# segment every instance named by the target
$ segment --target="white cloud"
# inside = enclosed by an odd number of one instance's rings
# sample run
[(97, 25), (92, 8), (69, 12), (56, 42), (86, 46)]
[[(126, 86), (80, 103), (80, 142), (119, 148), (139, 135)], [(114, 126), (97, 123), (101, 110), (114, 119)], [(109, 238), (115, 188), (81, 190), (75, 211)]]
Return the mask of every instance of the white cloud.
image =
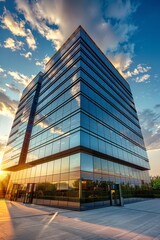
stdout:
[[(152, 67), (141, 65), (143, 64), (138, 64), (137, 67), (138, 68), (136, 68), (132, 71), (128, 71), (123, 73), (124, 77), (127, 78), (131, 77), (144, 73), (148, 72), (151, 68)], [(135, 80), (137, 79), (137, 82), (140, 82), (139, 80), (141, 79), (139, 78), (142, 78), (142, 76), (140, 77), (137, 77)], [(146, 76), (146, 75), (143, 76), (143, 80), (147, 77)]]
[(6, 89), (0, 87), (0, 92), (6, 92)]
[(147, 149), (151, 150), (152, 149), (160, 149), (160, 105), (156, 105), (155, 108), (155, 110), (148, 109), (144, 109), (143, 111), (138, 113), (144, 139)]
[(7, 142), (8, 136), (2, 136), (1, 134), (0, 139), (0, 163), (1, 165), (1, 160), (3, 156), (4, 152), (5, 151)]
[[(137, 27), (130, 22), (129, 16), (137, 10), (137, 6), (130, 1), (115, 0), (102, 2), (97, 0), (93, 1), (89, 0), (86, 5), (86, 0), (77, 1), (69, 0), (68, 1), (62, 0), (58, 1), (54, 0), (50, 1), (51, 0), (42, 1), (44, 0), (34, 1), (16, 0), (17, 10), (24, 15), (25, 19), (33, 29), (38, 31), (43, 37), (52, 42), (57, 50), (62, 44), (79, 25), (83, 26), (91, 36), (95, 42), (99, 45), (104, 52), (106, 52), (110, 59), (120, 72), (120, 73), (127, 77), (132, 74), (128, 71), (125, 75), (123, 72), (127, 70), (132, 62), (132, 59), (134, 51), (134, 45), (131, 43), (129, 47), (128, 41), (131, 35), (136, 31)], [(35, 39), (31, 37), (33, 36), (29, 29), (26, 32), (26, 39), (30, 47), (34, 50), (36, 48)], [(36, 63), (37, 66), (43, 66), (45, 62), (37, 60)]]
[(18, 83), (23, 85), (26, 86), (27, 86), (34, 77), (34, 75), (33, 75), (29, 77), (21, 73), (17, 72), (9, 71), (8, 74), (14, 78)]
[(35, 65), (38, 66), (43, 66), (44, 65), (42, 60), (41, 62), (37, 60), (36, 59)]
[[(57, 49), (60, 47), (62, 42), (60, 41), (63, 39), (61, 31), (58, 29), (54, 29), (48, 26), (47, 23), (47, 18), (45, 18), (43, 6), (38, 2), (34, 2), (31, 4), (23, 0), (21, 1), (16, 0), (17, 5), (17, 9), (24, 14), (26, 20), (31, 24), (32, 28), (38, 30), (39, 33), (48, 40), (53, 42), (53, 43)], [(51, 13), (54, 15), (54, 12)], [(54, 23), (55, 25), (55, 22)]]
[(6, 70), (0, 67), (0, 73), (1, 79), (2, 77), (5, 78), (7, 76), (6, 71)]
[(42, 61), (36, 60), (35, 65), (38, 66), (42, 66), (43, 68), (44, 69), (45, 69), (45, 65), (50, 59), (50, 57), (46, 55), (44, 59)]
[(12, 48), (10, 49), (15, 50), (15, 43), (14, 39), (10, 38), (9, 38), (5, 40), (4, 45), (5, 48)]
[(23, 54), (22, 52), (20, 55), (25, 57), (26, 58), (31, 59), (32, 55), (32, 53), (30, 52), (25, 53)]
[(35, 50), (37, 48), (36, 43), (36, 42), (30, 29), (25, 30), (27, 31), (26, 40), (28, 44), (29, 48), (32, 48), (30, 49)]
[(13, 38), (9, 38), (5, 40), (4, 43), (4, 47), (6, 48), (10, 48), (12, 51), (19, 50), (23, 47), (24, 43), (20, 41), (14, 40)]
[(106, 17), (108, 17), (118, 19), (120, 20), (125, 18), (129, 16), (132, 13), (136, 11), (137, 7), (137, 5), (133, 5), (130, 0), (127, 1), (117, 0), (108, 1), (110, 0), (104, 2), (106, 3), (104, 4), (108, 5), (108, 9), (107, 7), (105, 14), (106, 12)]
[(35, 50), (37, 48), (35, 40), (33, 35), (30, 29), (25, 29), (25, 22), (23, 21), (22, 20), (18, 22), (17, 18), (16, 20), (8, 10), (4, 9), (4, 12), (1, 18), (2, 19), (1, 21), (3, 25), (2, 26), (3, 29), (7, 29), (11, 31), (13, 35), (18, 36), (25, 37), (29, 48), (32, 48), (30, 49)]
[(140, 64), (136, 67), (138, 68), (133, 71), (137, 70), (136, 71), (136, 72), (134, 75), (138, 74), (137, 73), (138, 72), (139, 73), (143, 73), (147, 72), (152, 68), (147, 66), (145, 67), (144, 67)]
[[(110, 50), (116, 50), (119, 46), (120, 42), (121, 43), (127, 42), (130, 36), (137, 28), (133, 25), (128, 23), (127, 17), (135, 10), (129, 0), (128, 6), (125, 2), (115, 1), (115, 8), (121, 6), (121, 12), (124, 8), (125, 10), (123, 14), (122, 12), (120, 17), (118, 11), (113, 15), (117, 14), (118, 22), (116, 19), (114, 22), (110, 20), (111, 17), (104, 19), (104, 15), (107, 11), (109, 4), (103, 5), (103, 1), (88, 1), (86, 5), (86, 0), (76, 1), (70, 0), (66, 1), (64, 0), (58, 1), (52, 0), (54, 1), (47, 0), (45, 1), (41, 0), (30, 3), (24, 0), (16, 0), (18, 12), (19, 11), (24, 14), (25, 19), (29, 22), (32, 28), (38, 30), (39, 33), (48, 40), (52, 41), (57, 49), (61, 46), (61, 45), (79, 25), (82, 25), (93, 38), (102, 49), (103, 51)], [(57, 27), (54, 29), (48, 26), (52, 25)], [(121, 18), (121, 22), (120, 23), (119, 18)], [(110, 8), (108, 11), (111, 12)]]
[(3, 73), (4, 71), (5, 70), (0, 67), (0, 73)]
[(145, 75), (138, 77), (136, 77), (135, 81), (139, 83), (142, 82), (144, 82), (149, 79), (150, 75), (149, 74), (145, 74)]
[(10, 84), (6, 84), (8, 83), (4, 84), (12, 91), (16, 93), (20, 94), (20, 90), (15, 86), (16, 85), (12, 83)]
[(118, 53), (114, 56), (110, 55), (112, 56), (109, 56), (109, 58), (112, 63), (119, 72), (125, 77), (123, 71), (124, 71), (129, 68), (129, 67), (132, 62), (131, 56), (130, 53), (125, 53), (121, 52), (123, 53)]
[(5, 9), (2, 17), (2, 23), (3, 23), (2, 27), (5, 29), (9, 29), (14, 35), (18, 36), (22, 36), (22, 37), (26, 36), (24, 25), (25, 24), (24, 21), (20, 21), (20, 22), (14, 20), (14, 19), (9, 11)]
[(4, 93), (0, 92), (0, 100), (1, 98), (0, 105), (0, 115), (13, 117), (15, 114), (18, 104), (18, 102), (14, 100), (10, 99), (11, 98)]
[(43, 60), (44, 64), (46, 64), (50, 59), (50, 57), (46, 55), (44, 59)]

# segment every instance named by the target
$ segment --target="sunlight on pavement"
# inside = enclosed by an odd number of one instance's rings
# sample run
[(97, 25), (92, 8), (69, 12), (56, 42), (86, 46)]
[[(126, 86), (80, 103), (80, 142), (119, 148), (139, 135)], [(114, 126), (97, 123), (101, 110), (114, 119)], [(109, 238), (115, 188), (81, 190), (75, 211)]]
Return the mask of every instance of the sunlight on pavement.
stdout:
[(58, 214), (58, 212), (56, 212), (53, 216), (48, 223), (48, 225), (51, 223)]
[(48, 222), (49, 223), (46, 223), (36, 238), (37, 239), (38, 239), (43, 235), (44, 231), (46, 231), (49, 226), (49, 225), (55, 218), (58, 214), (58, 212), (56, 212), (51, 218)]
[(80, 239), (102, 239), (137, 240), (156, 240), (160, 239), (160, 231), (159, 227), (160, 217), (160, 203), (159, 198), (155, 200), (151, 200), (144, 202), (131, 204), (128, 206), (121, 208), (114, 208), (94, 209), (96, 210), (78, 212), (74, 211), (66, 211), (59, 209), (44, 207), (46, 206), (26, 206), (21, 203), (0, 200), (0, 240), (16, 240), (49, 239), (54, 240), (67, 239), (71, 240)]
[[(8, 210), (8, 208), (5, 201), (4, 200), (0, 200), (0, 238), (5, 239), (5, 237), (9, 235), (9, 236), (13, 236), (15, 233), (15, 231), (12, 223), (10, 214)], [(8, 221), (7, 224), (5, 223), (4, 222)]]

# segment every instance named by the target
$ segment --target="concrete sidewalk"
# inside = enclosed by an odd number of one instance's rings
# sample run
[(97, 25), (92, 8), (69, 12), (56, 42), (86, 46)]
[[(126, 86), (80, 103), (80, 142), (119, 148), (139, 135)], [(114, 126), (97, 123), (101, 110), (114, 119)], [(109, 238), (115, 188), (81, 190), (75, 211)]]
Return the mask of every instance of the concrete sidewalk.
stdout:
[(81, 212), (35, 205), (26, 205), (19, 203), (1, 200), (0, 201), (0, 240), (9, 240), (13, 239), (20, 240), (28, 240), (41, 239), (45, 240), (49, 239), (62, 240), (78, 240), (83, 239), (87, 240), (92, 239), (97, 240), (108, 239), (131, 240), (131, 239), (138, 240), (138, 239), (145, 240), (160, 240), (160, 199), (150, 200), (126, 205), (123, 207), (109, 207), (98, 209)]

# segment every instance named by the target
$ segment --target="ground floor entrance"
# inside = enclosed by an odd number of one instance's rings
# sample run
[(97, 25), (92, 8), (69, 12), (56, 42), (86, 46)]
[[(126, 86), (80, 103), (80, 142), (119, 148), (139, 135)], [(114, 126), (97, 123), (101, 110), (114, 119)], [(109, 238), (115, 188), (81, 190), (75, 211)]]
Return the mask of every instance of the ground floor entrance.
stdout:
[(101, 185), (98, 183), (93, 186), (92, 182), (79, 180), (75, 183), (74, 181), (74, 189), (68, 189), (64, 183), (60, 185), (51, 183), (37, 183), (17, 184), (13, 184), (10, 196), (10, 201), (17, 201), (22, 202), (28, 204), (34, 203), (35, 204), (48, 205), (69, 208), (74, 208), (80, 210), (85, 210), (93, 208), (101, 207), (106, 206), (122, 206), (122, 198), (121, 189), (119, 184), (111, 184), (101, 183)]
[(17, 201), (25, 203), (27, 203), (31, 204), (33, 200), (34, 195), (36, 187), (36, 184), (34, 183), (30, 183), (26, 184), (13, 184), (13, 185), (10, 198), (11, 201)]
[(121, 188), (120, 184), (111, 184), (110, 187), (110, 202), (111, 206), (123, 206), (123, 201)]

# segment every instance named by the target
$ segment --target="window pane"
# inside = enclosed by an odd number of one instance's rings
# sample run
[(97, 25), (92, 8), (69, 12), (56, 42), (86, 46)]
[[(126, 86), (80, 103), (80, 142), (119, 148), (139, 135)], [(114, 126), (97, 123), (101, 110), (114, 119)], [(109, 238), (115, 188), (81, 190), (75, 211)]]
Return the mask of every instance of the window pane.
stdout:
[(45, 164), (42, 164), (41, 171), (41, 176), (45, 176), (47, 172), (47, 163), (43, 163)]
[(69, 157), (64, 157), (66, 158), (62, 158), (61, 169), (61, 173), (68, 172), (69, 170)]
[(79, 153), (71, 156), (70, 157), (70, 171), (76, 171), (80, 170), (80, 154)]
[(70, 136), (70, 148), (80, 145), (80, 134), (81, 133), (77, 132), (71, 135)]
[(81, 158), (81, 170), (86, 171), (93, 172), (93, 160), (91, 155), (86, 154), (82, 153)]
[(101, 173), (101, 159), (97, 157), (94, 157), (94, 172), (99, 173)]
[(107, 160), (103, 160), (102, 158), (101, 162), (102, 160), (102, 173), (104, 174), (108, 174), (108, 161)]
[(54, 169), (54, 174), (60, 173), (60, 171), (61, 159), (57, 159), (59, 160), (55, 160)]
[(53, 174), (53, 168), (54, 164), (53, 166), (54, 162), (52, 161), (50, 162), (48, 162), (47, 175), (49, 175)]

